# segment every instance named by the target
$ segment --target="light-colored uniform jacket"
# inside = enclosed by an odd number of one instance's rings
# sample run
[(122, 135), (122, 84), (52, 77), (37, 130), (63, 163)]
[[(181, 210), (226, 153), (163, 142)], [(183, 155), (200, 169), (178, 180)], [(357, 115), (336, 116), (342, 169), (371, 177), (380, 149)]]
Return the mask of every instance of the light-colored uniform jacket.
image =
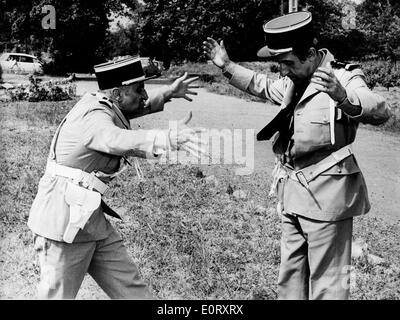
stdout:
[[(88, 93), (73, 107), (61, 123), (53, 139), (50, 150), (49, 161), (55, 160), (58, 164), (72, 168), (77, 168), (89, 173), (96, 172), (107, 174), (113, 174), (119, 170), (121, 162), (123, 156), (133, 156), (145, 158), (153, 158), (162, 152), (165, 142), (165, 134), (159, 130), (131, 130), (130, 124), (117, 107), (101, 93), (90, 94)], [(57, 241), (63, 241), (63, 236), (69, 220), (70, 210), (69, 206), (65, 199), (67, 187), (72, 179), (60, 176), (53, 176), (46, 171), (38, 184), (38, 191), (31, 208), (28, 223), (29, 228), (36, 234)], [(102, 207), (100, 205), (92, 215), (84, 228), (78, 232), (74, 242), (83, 242), (104, 239), (111, 233), (112, 229), (110, 224), (105, 218)], [(156, 92), (149, 92), (149, 104), (151, 108), (151, 113), (162, 111), (164, 104), (164, 91), (161, 89)], [(103, 182), (107, 183), (111, 179), (105, 178)]]
[[(364, 75), (359, 68), (349, 71), (344, 68), (334, 70), (336, 76), (345, 88), (348, 96), (348, 103), (361, 106), (362, 110), (360, 115), (352, 117), (342, 113), (340, 119), (336, 119), (334, 126), (335, 144), (331, 144), (330, 109), (331, 98), (325, 93), (317, 91), (314, 84), (310, 83), (295, 108), (294, 115), (294, 145), (290, 152), (294, 160), (294, 169), (298, 170), (317, 163), (329, 155), (354, 141), (359, 122), (373, 124), (382, 124), (390, 117), (390, 110), (384, 99), (370, 90), (364, 80)], [(370, 208), (366, 185), (362, 174), (354, 156), (349, 156), (326, 170), (315, 179), (309, 182), (309, 188), (304, 187), (300, 182), (290, 178), (282, 180), (278, 187), (278, 195), (285, 211), (322, 221), (336, 221), (367, 213)], [(293, 98), (294, 90), (294, 83), (286, 76), (275, 81), (267, 78), (266, 75), (256, 73), (241, 66), (232, 63), (227, 68), (227, 73), (231, 75), (230, 83), (240, 89), (257, 96), (267, 99), (283, 108), (287, 107)], [(284, 151), (285, 143), (279, 133), (274, 137), (273, 150), (280, 160)], [(326, 67), (334, 58), (328, 50), (322, 48), (323, 58), (320, 67)]]

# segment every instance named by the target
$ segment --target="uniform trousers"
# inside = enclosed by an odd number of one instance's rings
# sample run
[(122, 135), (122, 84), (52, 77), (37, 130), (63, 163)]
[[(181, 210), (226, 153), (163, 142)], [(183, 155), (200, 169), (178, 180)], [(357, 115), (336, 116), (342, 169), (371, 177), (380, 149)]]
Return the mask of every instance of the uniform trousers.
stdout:
[(320, 221), (307, 218), (302, 216), (282, 213), (281, 262), (278, 283), (278, 299), (300, 300), (317, 299), (344, 300), (349, 298), (351, 258), (351, 249), (353, 218), (337, 221)]
[(86, 273), (89, 273), (97, 283), (111, 299), (153, 299), (145, 282), (141, 280), (138, 269), (126, 250), (121, 238), (113, 227), (113, 232), (105, 239), (96, 241), (72, 243), (72, 244), (56, 241), (35, 235), (34, 240), (34, 246), (39, 258), (39, 262), (41, 271), (41, 276), (38, 288), (38, 295), (39, 299), (74, 299), (76, 296)]

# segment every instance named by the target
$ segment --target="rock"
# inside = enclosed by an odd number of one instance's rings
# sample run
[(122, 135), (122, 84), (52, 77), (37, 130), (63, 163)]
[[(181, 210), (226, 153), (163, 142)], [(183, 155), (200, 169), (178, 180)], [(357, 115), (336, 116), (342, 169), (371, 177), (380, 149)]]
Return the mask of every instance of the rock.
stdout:
[(247, 193), (245, 191), (238, 189), (240, 190), (235, 190), (233, 193), (233, 197), (237, 199), (246, 199), (247, 197)]
[(384, 263), (386, 261), (382, 258), (372, 254), (368, 254), (367, 259), (368, 257), (368, 262), (373, 265), (380, 265)]
[(359, 239), (355, 239), (352, 243), (352, 258), (358, 259), (366, 255), (368, 250), (368, 245), (365, 241), (364, 239), (358, 238)]
[(0, 85), (2, 87), (6, 89), (13, 89), (14, 87), (12, 84), (8, 83), (4, 83)]

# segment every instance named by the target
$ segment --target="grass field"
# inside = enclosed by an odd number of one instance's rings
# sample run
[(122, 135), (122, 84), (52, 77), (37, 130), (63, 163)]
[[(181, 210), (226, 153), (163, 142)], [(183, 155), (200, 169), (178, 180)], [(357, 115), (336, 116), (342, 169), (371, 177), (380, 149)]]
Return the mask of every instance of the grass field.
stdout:
[[(248, 176), (235, 176), (232, 167), (167, 165), (140, 160), (146, 181), (138, 181), (132, 168), (112, 182), (111, 189), (106, 198), (111, 206), (117, 209), (123, 217), (123, 222), (112, 222), (123, 236), (128, 249), (154, 294), (160, 299), (275, 299), (280, 256), (279, 250), (280, 232), (279, 218), (275, 211), (276, 200), (267, 196), (270, 177), (258, 172)], [(34, 299), (39, 270), (33, 250), (31, 234), (26, 225), (29, 209), (36, 192), (38, 181), (44, 169), (51, 138), (59, 121), (74, 104), (74, 101), (33, 103), (23, 102), (0, 104), (1, 131), (0, 194), (1, 207), (0, 216), (0, 299)], [(373, 264), (365, 258), (354, 260), (351, 299), (400, 299), (400, 261), (399, 224), (394, 225), (368, 216), (356, 218), (354, 234), (355, 238), (362, 238), (368, 245), (370, 252), (385, 259), (382, 264)], [(105, 299), (106, 297), (88, 277), (78, 295), (78, 299)], [(235, 197), (232, 191), (243, 190), (243, 197)], [(151, 126), (144, 117), (143, 126)]]

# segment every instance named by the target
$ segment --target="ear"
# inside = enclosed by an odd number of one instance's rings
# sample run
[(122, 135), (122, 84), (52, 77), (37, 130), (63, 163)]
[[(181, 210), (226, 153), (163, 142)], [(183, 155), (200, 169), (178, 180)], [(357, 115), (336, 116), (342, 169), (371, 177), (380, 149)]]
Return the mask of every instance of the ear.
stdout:
[(118, 88), (113, 88), (111, 94), (112, 92), (112, 98), (117, 101), (119, 101), (121, 96), (121, 90)]
[(314, 60), (317, 56), (317, 52), (316, 48), (312, 47), (310, 47), (308, 51), (307, 59), (310, 60)]

